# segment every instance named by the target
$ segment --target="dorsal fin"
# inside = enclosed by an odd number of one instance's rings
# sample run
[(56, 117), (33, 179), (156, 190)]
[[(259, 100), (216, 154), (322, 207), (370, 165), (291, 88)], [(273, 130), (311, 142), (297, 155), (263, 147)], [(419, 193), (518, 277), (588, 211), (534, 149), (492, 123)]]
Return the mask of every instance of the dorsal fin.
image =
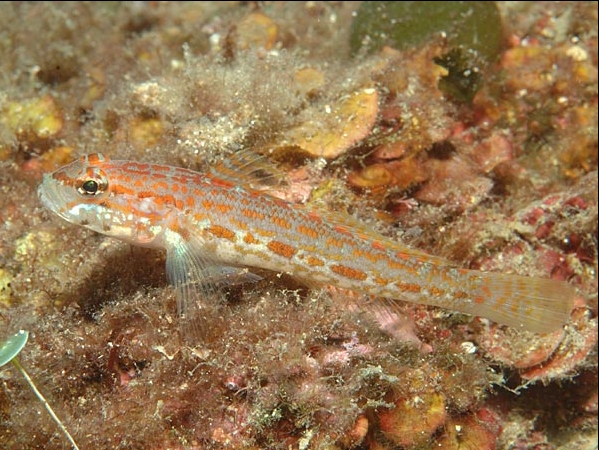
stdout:
[(224, 180), (236, 185), (242, 186), (254, 190), (267, 191), (281, 185), (285, 181), (286, 175), (269, 161), (265, 156), (251, 151), (248, 149), (243, 149), (225, 156), (207, 170), (210, 176)]

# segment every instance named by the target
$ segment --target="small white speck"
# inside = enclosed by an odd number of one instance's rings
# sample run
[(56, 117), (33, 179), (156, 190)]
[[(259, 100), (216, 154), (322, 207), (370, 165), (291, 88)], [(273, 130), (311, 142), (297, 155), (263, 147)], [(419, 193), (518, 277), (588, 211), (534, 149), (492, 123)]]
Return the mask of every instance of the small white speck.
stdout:
[(467, 341), (461, 343), (462, 352), (466, 354), (472, 354), (476, 353), (477, 349), (476, 345), (473, 342)]
[(566, 51), (566, 55), (568, 56), (575, 61), (579, 62), (584, 61), (588, 59), (588, 54), (586, 50), (578, 46), (572, 46)]

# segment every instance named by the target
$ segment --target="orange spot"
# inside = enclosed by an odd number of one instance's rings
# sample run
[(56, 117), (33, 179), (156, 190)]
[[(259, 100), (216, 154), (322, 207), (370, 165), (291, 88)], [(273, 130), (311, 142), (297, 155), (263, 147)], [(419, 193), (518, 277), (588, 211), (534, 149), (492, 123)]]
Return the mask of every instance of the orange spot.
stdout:
[(321, 216), (316, 213), (311, 211), (311, 212), (308, 213), (308, 217), (311, 221), (319, 223), (323, 222)]
[(384, 258), (384, 256), (379, 254), (373, 253), (359, 249), (354, 249), (353, 254), (358, 258), (364, 258), (370, 261), (375, 262), (376, 262)]
[[(123, 174), (122, 174), (119, 176), (114, 177), (119, 181), (123, 183), (127, 184), (131, 182), (131, 177)], [(89, 175), (93, 175), (94, 174), (94, 170), (93, 169), (89, 169), (85, 172)]]
[(429, 293), (433, 295), (434, 296), (441, 297), (444, 293), (445, 292), (441, 289), (434, 286), (431, 286), (429, 289)]
[(347, 278), (363, 281), (367, 278), (367, 274), (360, 270), (356, 269), (343, 265), (332, 265), (331, 268), (332, 271)]
[(258, 235), (266, 237), (271, 237), (276, 236), (277, 233), (273, 231), (270, 231), (262, 229), (255, 229), (255, 231)]
[(317, 266), (324, 266), (324, 261), (323, 261), (320, 259), (313, 256), (308, 256), (306, 260), (307, 264), (314, 267)]
[(354, 235), (346, 226), (340, 225), (335, 225), (333, 228), (338, 232), (353, 237)]
[(329, 246), (339, 247), (339, 248), (343, 247), (343, 243), (341, 240), (333, 238), (328, 238), (326, 241), (326, 245)]
[(119, 184), (113, 184), (111, 187), (111, 191), (116, 194), (121, 194), (134, 195), (134, 190), (132, 189)]
[(154, 193), (150, 191), (139, 191), (137, 195), (138, 198), (140, 199), (149, 198), (154, 196)]
[(384, 278), (377, 276), (375, 276), (374, 279), (375, 283), (379, 285), (384, 286), (388, 285), (389, 281), (389, 279)]
[(212, 184), (215, 186), (223, 187), (227, 187), (229, 188), (234, 186), (231, 182), (224, 180), (220, 178), (215, 177), (211, 177)]
[(150, 165), (146, 163), (141, 163), (130, 161), (129, 161), (122, 165), (122, 170), (126, 171), (135, 172), (144, 172), (150, 169)]
[(290, 245), (283, 243), (279, 241), (271, 241), (266, 245), (271, 251), (277, 254), (285, 257), (290, 258), (297, 252), (296, 248)]
[[(510, 311), (515, 314), (515, 315), (519, 313), (519, 306), (520, 306), (519, 302), (514, 302), (514, 303), (510, 305)], [(503, 303), (505, 302), (505, 299), (501, 298), (500, 298), (497, 300)]]
[(416, 274), (417, 270), (413, 267), (410, 265), (403, 262), (397, 261), (393, 259), (387, 259), (386, 262), (387, 266), (391, 269), (394, 269), (402, 271), (412, 275)]
[(264, 213), (262, 213), (250, 208), (246, 208), (248, 209), (242, 209), (241, 211), (242, 215), (252, 219), (264, 219), (265, 217)]
[(191, 196), (187, 196), (185, 201), (188, 208), (193, 209), (195, 206), (195, 199)]
[(235, 233), (232, 231), (224, 227), (217, 225), (213, 225), (206, 229), (209, 232), (215, 236), (220, 238), (224, 238), (233, 241), (235, 237)]
[(180, 226), (179, 222), (176, 220), (169, 225), (169, 229), (179, 234), (184, 240), (188, 241), (190, 237), (190, 235), (189, 231), (185, 228)]
[[(170, 178), (171, 182), (183, 184), (187, 183), (189, 178), (187, 174), (182, 174), (184, 175), (174, 175), (170, 176)], [(166, 175), (158, 174), (154, 174), (157, 175), (164, 176)]]
[(207, 215), (202, 213), (193, 213), (191, 217), (192, 217), (195, 222), (198, 223), (205, 221), (207, 219)]
[(491, 297), (492, 294), (490, 288), (488, 286), (484, 285), (480, 287), (480, 289), (486, 297)]
[(230, 225), (231, 223), (232, 228), (236, 229), (239, 231), (244, 231), (249, 229), (250, 228), (246, 222), (239, 219), (233, 216), (230, 216), (229, 219)]
[(473, 300), (475, 304), (484, 304), (485, 302), (485, 301), (484, 297), (480, 296), (475, 296)]
[(283, 228), (290, 229), (291, 225), (289, 221), (288, 221), (282, 217), (278, 216), (271, 216), (270, 219), (272, 223), (278, 226)]
[(505, 297), (500, 297), (495, 300), (495, 306), (500, 308), (504, 306), (507, 300)]
[(420, 293), (422, 288), (421, 287), (421, 286), (415, 284), (409, 283), (398, 282), (396, 284), (401, 291), (415, 293)]
[(157, 204), (162, 205), (166, 204), (167, 205), (176, 205), (176, 201), (174, 197), (175, 196), (169, 195), (156, 196), (154, 200)]
[(371, 246), (377, 250), (383, 251), (387, 249), (386, 248), (381, 242), (374, 240), (371, 242)]
[[(102, 154), (94, 153), (96, 154), (91, 154), (87, 156), (87, 161), (92, 164), (95, 164), (102, 163), (108, 160), (103, 154)], [(83, 157), (82, 160), (85, 161), (85, 157)]]
[[(271, 197), (270, 200), (275, 203), (274, 204), (282, 207), (287, 209), (290, 207), (288, 202), (285, 200), (275, 197)], [(259, 192), (257, 192), (259, 198), (261, 195), (261, 193)]]
[(217, 210), (223, 214), (230, 212), (233, 207), (229, 205), (227, 205), (223, 203), (219, 203), (215, 205)]
[(213, 208), (215, 204), (214, 201), (213, 201), (206, 199), (202, 201), (203, 208), (208, 210)]
[(298, 225), (297, 230), (300, 233), (312, 238), (316, 238), (320, 235), (316, 229), (303, 225)]
[(410, 261), (411, 259), (411, 255), (401, 252), (396, 252), (395, 255), (395, 257), (403, 261)]
[(246, 234), (244, 237), (244, 242), (248, 244), (257, 244), (261, 242), (255, 238), (251, 233), (246, 233)]

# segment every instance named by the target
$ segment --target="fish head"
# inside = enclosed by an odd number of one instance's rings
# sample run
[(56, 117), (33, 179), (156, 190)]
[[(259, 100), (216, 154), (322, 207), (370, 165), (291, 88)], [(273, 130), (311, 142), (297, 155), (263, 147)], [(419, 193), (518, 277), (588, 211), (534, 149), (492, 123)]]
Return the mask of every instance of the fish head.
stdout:
[(152, 246), (160, 246), (159, 237), (164, 233), (160, 222), (166, 213), (154, 204), (149, 197), (139, 198), (140, 189), (135, 186), (136, 178), (135, 173), (127, 174), (123, 172), (123, 161), (112, 161), (100, 153), (83, 156), (51, 173), (44, 175), (43, 180), (38, 189), (38, 195), (42, 203), (49, 209), (68, 222), (85, 227), (99, 233), (139, 245)]

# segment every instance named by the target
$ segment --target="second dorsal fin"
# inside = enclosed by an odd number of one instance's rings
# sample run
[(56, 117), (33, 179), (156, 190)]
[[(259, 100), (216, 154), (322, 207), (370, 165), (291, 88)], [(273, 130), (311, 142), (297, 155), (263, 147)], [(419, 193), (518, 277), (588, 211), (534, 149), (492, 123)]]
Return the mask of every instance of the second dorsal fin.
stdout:
[(211, 166), (208, 171), (209, 175), (215, 178), (224, 180), (232, 184), (258, 190), (267, 190), (279, 186), (284, 183), (286, 177), (284, 173), (268, 160), (265, 156), (246, 149), (243, 149), (227, 155)]

